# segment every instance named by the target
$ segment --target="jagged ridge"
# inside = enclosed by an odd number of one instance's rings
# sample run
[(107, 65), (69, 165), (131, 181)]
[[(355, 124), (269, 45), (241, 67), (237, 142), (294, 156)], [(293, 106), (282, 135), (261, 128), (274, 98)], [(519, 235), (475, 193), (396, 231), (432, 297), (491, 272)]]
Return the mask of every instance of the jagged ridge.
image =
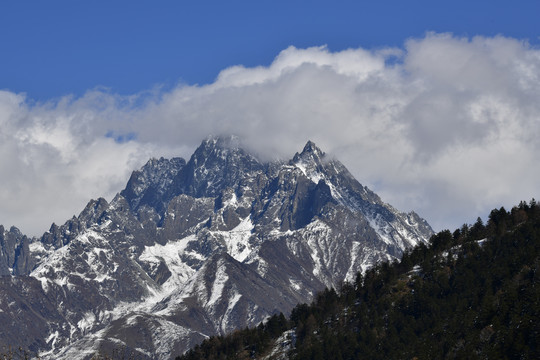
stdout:
[[(28, 254), (22, 267), (10, 257), (27, 277), (22, 278), (37, 296), (61, 305), (50, 314), (46, 313), (36, 320), (47, 331), (29, 338), (13, 327), (11, 338), (19, 339), (31, 350), (49, 351), (49, 358), (86, 358), (99, 349), (105, 351), (122, 344), (149, 358), (166, 358), (173, 352), (182, 352), (206, 336), (259, 322), (267, 316), (277, 312), (287, 313), (299, 302), (309, 301), (315, 292), (327, 286), (334, 286), (382, 260), (398, 258), (406, 248), (426, 241), (433, 232), (428, 224), (414, 213), (404, 214), (382, 202), (378, 196), (355, 180), (340, 162), (327, 156), (311, 141), (288, 162), (263, 163), (241, 147), (238, 138), (213, 137), (204, 141), (187, 162), (180, 158), (151, 160), (139, 171), (134, 172), (125, 189), (109, 203), (104, 199), (92, 200), (81, 213), (61, 226), (54, 225), (41, 239), (20, 240), (19, 244), (28, 244)], [(6, 296), (0, 299), (1, 316), (15, 316)], [(146, 333), (140, 341), (134, 342), (133, 333)]]

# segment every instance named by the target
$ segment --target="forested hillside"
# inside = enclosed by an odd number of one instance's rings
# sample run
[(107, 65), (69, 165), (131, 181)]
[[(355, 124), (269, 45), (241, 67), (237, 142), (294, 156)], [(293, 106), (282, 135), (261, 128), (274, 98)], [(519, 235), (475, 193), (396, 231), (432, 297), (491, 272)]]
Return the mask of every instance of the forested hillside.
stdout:
[(404, 254), (400, 262), (382, 263), (362, 275), (358, 274), (353, 284), (344, 283), (339, 289), (328, 289), (318, 294), (311, 305), (302, 304), (293, 309), (289, 320), (278, 314), (256, 328), (238, 331), (226, 337), (212, 337), (177, 359), (275, 359), (279, 358), (310, 359), (540, 359), (540, 207), (534, 199), (528, 203), (523, 202), (509, 211), (502, 208), (491, 211), (486, 225), (480, 218), (472, 225), (465, 225), (453, 232), (446, 230), (433, 236), (428, 246), (422, 244)]

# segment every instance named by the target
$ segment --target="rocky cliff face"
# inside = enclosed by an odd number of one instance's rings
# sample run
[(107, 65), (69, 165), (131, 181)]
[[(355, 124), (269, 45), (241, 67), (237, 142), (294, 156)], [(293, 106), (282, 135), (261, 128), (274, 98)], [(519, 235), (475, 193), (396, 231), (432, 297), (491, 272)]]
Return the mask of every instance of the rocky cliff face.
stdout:
[[(8, 232), (1, 228), (0, 285), (0, 318), (5, 326), (0, 331), (0, 342), (24, 346), (46, 358), (87, 358), (99, 350), (106, 352), (122, 346), (149, 358), (163, 359), (186, 350), (207, 336), (258, 323), (273, 313), (290, 311), (297, 303), (310, 301), (315, 292), (347, 280), (379, 261), (398, 258), (405, 249), (427, 240), (433, 234), (429, 225), (416, 214), (399, 212), (357, 181), (340, 162), (327, 156), (310, 141), (289, 161), (264, 163), (243, 149), (235, 137), (206, 139), (188, 161), (179, 158), (151, 160), (140, 170), (133, 173), (125, 189), (109, 203), (105, 199), (92, 200), (81, 213), (61, 226), (54, 225), (42, 238), (29, 240), (14, 229)], [(18, 326), (18, 321), (33, 327)]]
[(30, 253), (29, 246), (30, 240), (20, 232), (17, 228), (13, 227), (8, 230), (4, 229), (4, 227), (0, 225), (0, 276), (19, 275), (27, 274), (34, 266), (35, 262)]

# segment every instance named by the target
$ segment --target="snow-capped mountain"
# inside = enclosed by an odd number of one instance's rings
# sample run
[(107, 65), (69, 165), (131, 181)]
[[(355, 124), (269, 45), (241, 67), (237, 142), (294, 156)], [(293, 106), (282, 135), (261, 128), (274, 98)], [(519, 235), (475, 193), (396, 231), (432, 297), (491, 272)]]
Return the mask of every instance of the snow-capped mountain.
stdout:
[(298, 302), (309, 302), (314, 294), (325, 287), (335, 287), (379, 261), (399, 257), (405, 249), (427, 240), (433, 232), (429, 225), (413, 212), (405, 214), (382, 202), (377, 195), (359, 183), (340, 162), (327, 156), (311, 141), (289, 161), (263, 162), (242, 148), (236, 137), (213, 137), (204, 141), (187, 162), (183, 159), (152, 159), (140, 170), (133, 173), (125, 189), (109, 203), (104, 199), (92, 200), (81, 213), (61, 226), (53, 225), (40, 239), (29, 239), (13, 228), (9, 232), (0, 226), (0, 324), (0, 345), (21, 346), (46, 358), (85, 359), (100, 351), (107, 353), (122, 347), (152, 359), (164, 359), (181, 353), (208, 336), (256, 324), (275, 312), (288, 313)]

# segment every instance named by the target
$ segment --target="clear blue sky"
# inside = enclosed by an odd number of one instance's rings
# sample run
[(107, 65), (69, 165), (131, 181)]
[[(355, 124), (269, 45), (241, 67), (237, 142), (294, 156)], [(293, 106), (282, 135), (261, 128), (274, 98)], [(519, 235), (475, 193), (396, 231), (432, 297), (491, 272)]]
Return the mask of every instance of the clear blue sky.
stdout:
[(0, 89), (26, 93), (28, 98), (41, 101), (69, 94), (80, 96), (89, 89), (104, 85), (113, 93), (130, 94), (146, 90), (156, 85), (173, 86), (179, 82), (190, 84), (205, 84), (213, 81), (221, 69), (241, 63), (246, 66), (268, 65), (280, 51), (291, 45), (301, 48), (326, 44), (332, 52), (351, 47), (375, 48), (383, 46), (402, 46), (406, 38), (423, 36), (426, 31), (449, 32), (459, 36), (492, 35), (501, 34), (539, 44), (540, 1), (287, 1), (34, 1), (7, 1), (0, 3)]

